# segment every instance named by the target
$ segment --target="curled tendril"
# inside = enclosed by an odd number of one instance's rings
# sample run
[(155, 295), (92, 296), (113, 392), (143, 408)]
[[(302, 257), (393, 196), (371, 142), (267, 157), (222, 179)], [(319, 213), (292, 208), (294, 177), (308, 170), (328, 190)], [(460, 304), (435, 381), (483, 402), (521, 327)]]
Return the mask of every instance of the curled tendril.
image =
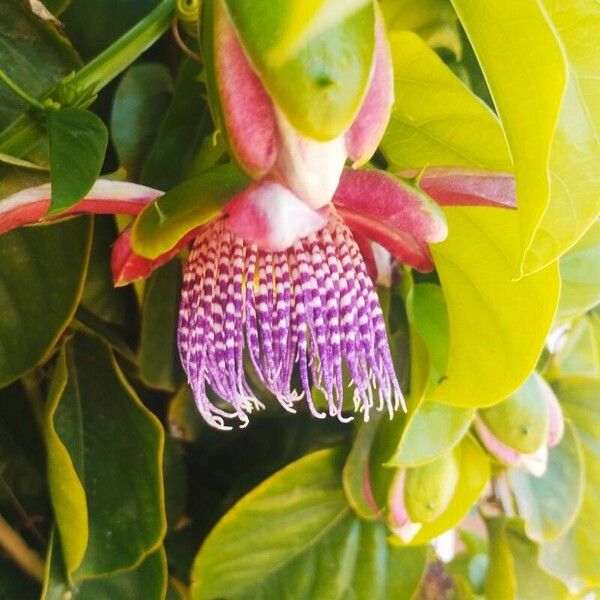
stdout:
[(198, 37), (199, 25), (201, 10), (201, 0), (176, 0), (176, 14), (172, 24), (172, 33), (177, 44), (182, 51), (196, 62), (201, 63), (203, 58), (188, 46), (181, 36), (179, 28), (180, 22), (187, 34), (195, 39)]
[(196, 37), (198, 30), (201, 12), (202, 0), (176, 0), (176, 15), (178, 20), (182, 25), (185, 31), (190, 35)]

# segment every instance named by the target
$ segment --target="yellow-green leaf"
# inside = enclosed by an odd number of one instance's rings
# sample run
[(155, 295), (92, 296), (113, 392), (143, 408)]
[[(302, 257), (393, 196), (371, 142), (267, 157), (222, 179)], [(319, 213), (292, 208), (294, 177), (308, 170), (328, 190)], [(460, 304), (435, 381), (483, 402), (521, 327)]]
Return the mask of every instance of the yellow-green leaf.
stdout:
[(412, 32), (397, 32), (390, 35), (390, 40), (394, 64), (395, 102), (388, 127), (381, 143), (381, 149), (394, 171), (429, 166), (462, 166), (493, 170), (511, 171), (512, 166), (505, 139), (498, 121), (490, 109), (465, 87), (429, 46)]
[(431, 248), (447, 302), (450, 328), (450, 346), (447, 376), (432, 393), (430, 399), (464, 407), (487, 406), (497, 403), (518, 388), (532, 371), (540, 354), (555, 314), (559, 291), (558, 268), (555, 264), (517, 281), (513, 280), (515, 259), (520, 247), (518, 218), (515, 212), (480, 207), (476, 208), (450, 208), (445, 211), (449, 227), (449, 235), (446, 241)]
[(452, 0), (461, 21), (480, 63), (502, 123), (513, 159), (517, 184), (517, 195), (519, 208), (520, 252), (513, 267), (518, 275), (522, 268), (519, 264), (532, 239), (549, 201), (550, 190), (548, 168), (550, 150), (566, 81), (565, 63), (560, 45), (544, 12), (536, 0), (504, 0), (500, 2), (482, 2), (478, 0)]
[(525, 257), (524, 266), (525, 272), (532, 272), (554, 260), (566, 251), (581, 236), (600, 213), (600, 80), (598, 76), (598, 49), (600, 45), (600, 4), (595, 0), (543, 0), (542, 2), (561, 42), (566, 56), (568, 71), (568, 83), (550, 155), (551, 192), (549, 205), (535, 234), (532, 244)]

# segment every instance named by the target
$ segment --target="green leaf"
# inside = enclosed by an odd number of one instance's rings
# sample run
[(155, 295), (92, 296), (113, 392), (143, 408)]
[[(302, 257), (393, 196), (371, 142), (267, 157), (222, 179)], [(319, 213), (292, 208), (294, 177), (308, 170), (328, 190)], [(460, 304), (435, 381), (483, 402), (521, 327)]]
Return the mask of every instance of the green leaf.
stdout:
[(141, 334), (138, 356), (140, 375), (146, 386), (173, 391), (181, 377), (181, 370), (177, 351), (176, 336), (182, 275), (180, 260), (173, 260), (154, 272), (146, 283), (141, 325)]
[(192, 596), (195, 600), (225, 596), (234, 597), (260, 582), (304, 550), (317, 543), (324, 534), (347, 516), (349, 511), (341, 485), (341, 466), (342, 456), (339, 451), (324, 450), (309, 455), (284, 468), (242, 499), (210, 533), (196, 558), (192, 573)]
[(202, 225), (215, 217), (227, 202), (247, 185), (247, 178), (232, 164), (215, 167), (180, 184), (146, 207), (140, 214), (134, 223), (132, 231), (132, 244), (135, 251), (142, 256), (149, 258), (155, 258), (170, 250), (190, 231)]
[(108, 141), (108, 133), (103, 121), (92, 112), (77, 108), (66, 108), (58, 110), (48, 110), (47, 115), (52, 191), (50, 214), (65, 210), (82, 199), (91, 188), (100, 173)]
[[(407, 545), (413, 546), (426, 543), (455, 526), (463, 519), (482, 492), (487, 484), (490, 476), (490, 465), (489, 460), (485, 453), (470, 436), (466, 436), (454, 451), (458, 465), (459, 473), (455, 492), (446, 509), (433, 521), (424, 524), (416, 535)], [(393, 543), (399, 545), (404, 545), (400, 539), (395, 537)]]
[[(0, 12), (0, 68), (6, 72), (12, 80), (34, 97), (40, 97), (58, 80), (80, 66), (81, 62), (76, 53), (66, 38), (59, 34), (53, 25), (39, 18), (32, 12), (28, 0), (4, 0)], [(0, 81), (0, 129), (5, 127), (29, 107)], [(8, 149), (3, 150), (10, 153)]]
[(426, 560), (426, 549), (398, 549), (387, 546), (385, 526), (378, 523), (363, 523), (352, 516), (341, 489), (341, 453), (333, 450), (323, 450), (304, 457), (271, 477), (242, 499), (217, 525), (206, 540), (196, 559), (192, 573), (192, 598), (196, 600), (222, 597), (235, 598), (293, 598), (299, 600), (317, 598), (343, 599), (350, 595), (358, 600), (409, 598), (414, 594), (422, 576)]
[(598, 85), (597, 50), (600, 43), (600, 7), (595, 0), (543, 0), (542, 3), (560, 41), (567, 61), (568, 79), (567, 86), (550, 155), (549, 169), (551, 178), (551, 189), (550, 202), (535, 234), (532, 244), (525, 257), (524, 266), (526, 272), (534, 271), (559, 257), (584, 233), (600, 212), (600, 89)]
[(161, 600), (165, 597), (168, 581), (167, 565), (165, 551), (160, 548), (151, 553), (135, 568), (123, 571), (112, 575), (94, 579), (87, 579), (74, 586), (70, 586), (65, 574), (65, 568), (62, 560), (59, 536), (54, 531), (50, 543), (44, 585), (41, 600), (64, 600), (68, 598), (72, 600), (113, 600), (141, 598), (145, 600)]
[(144, 163), (140, 177), (140, 183), (163, 190), (168, 190), (181, 181), (191, 167), (195, 151), (205, 136), (212, 132), (213, 127), (205, 98), (206, 90), (201, 81), (201, 67), (191, 59), (185, 58), (182, 62), (175, 83), (172, 101), (159, 127), (155, 142)]
[(518, 521), (509, 521), (503, 518), (495, 518), (487, 522), (490, 541), (490, 560), (485, 591), (487, 600), (537, 600), (541, 598), (545, 600), (568, 600), (572, 597), (565, 585), (544, 571), (538, 564), (539, 547), (526, 538)]
[(531, 244), (536, 229), (548, 205), (550, 193), (548, 166), (549, 155), (566, 81), (565, 64), (561, 48), (543, 11), (536, 0), (506, 0), (500, 3), (483, 3), (478, 0), (451, 0), (478, 58), (503, 126), (514, 163), (519, 211), (520, 251), (513, 267), (522, 272), (522, 258)]
[(518, 217), (514, 212), (485, 208), (454, 208), (445, 210), (449, 226), (449, 236), (445, 242), (433, 246), (432, 250), (447, 303), (450, 327), (450, 345), (447, 376), (431, 394), (430, 399), (462, 407), (488, 406), (497, 403), (518, 388), (532, 371), (540, 354), (554, 317), (559, 291), (558, 265), (552, 265), (529, 276), (514, 281), (514, 259), (520, 248)]
[(95, 215), (94, 220), (94, 229), (91, 253), (85, 285), (81, 301), (81, 305), (105, 322), (125, 327), (130, 324), (132, 315), (136, 312), (135, 300), (130, 287), (114, 288), (110, 265), (112, 245), (118, 234), (113, 216)]
[(7, 385), (48, 357), (55, 343), (70, 322), (82, 292), (91, 243), (91, 219), (75, 219), (41, 227), (17, 229), (0, 236), (0, 388)]
[(136, 566), (161, 543), (166, 527), (165, 521), (162, 478), (163, 431), (160, 423), (141, 403), (123, 377), (108, 346), (97, 337), (79, 335), (68, 340), (61, 350), (49, 395), (46, 420), (49, 483), (68, 574), (76, 580), (102, 575)]
[(600, 521), (597, 517), (600, 513), (600, 449), (598, 441), (600, 437), (600, 380), (580, 377), (560, 379), (554, 386), (566, 416), (572, 421), (582, 444), (585, 469), (585, 486), (582, 505), (576, 520), (571, 528), (555, 540), (542, 546), (540, 557), (541, 565), (549, 572), (554, 574), (575, 590), (600, 585)]
[(573, 523), (581, 506), (585, 482), (582, 449), (574, 427), (567, 420), (563, 439), (558, 446), (549, 450), (548, 465), (543, 477), (536, 477), (519, 469), (512, 469), (508, 475), (520, 514), (524, 521), (525, 529), (528, 538), (535, 542), (542, 543), (555, 539)]
[(397, 447), (394, 453), (387, 461), (387, 466), (414, 466), (421, 465), (435, 459), (450, 450), (459, 443), (466, 433), (472, 420), (473, 410), (446, 405), (424, 400), (408, 420)]
[(429, 166), (444, 166), (453, 165), (495, 170), (512, 171), (511, 161), (501, 127), (491, 110), (465, 87), (429, 46), (414, 33), (398, 32), (390, 36), (391, 48), (394, 62), (395, 102), (388, 127), (381, 143), (381, 149), (394, 171)]
[(111, 136), (121, 165), (125, 167), (130, 177), (134, 179), (138, 176), (143, 163), (156, 137), (164, 113), (168, 106), (172, 91), (172, 80), (169, 71), (164, 65), (157, 63), (143, 63), (132, 67), (124, 74), (114, 95), (110, 126)]
[(394, 32), (399, 31), (411, 31), (417, 34), (431, 47), (437, 49), (449, 49), (459, 60), (462, 54), (462, 44), (459, 32), (457, 17), (449, 0), (381, 0), (380, 4), (389, 30)]
[[(251, 62), (258, 72), (267, 91), (295, 128), (307, 136), (319, 140), (329, 140), (338, 136), (349, 127), (359, 110), (368, 85), (374, 56), (374, 6), (371, 2), (342, 21), (313, 36), (293, 58), (280, 65), (273, 64), (272, 53), (279, 42), (290, 14), (306, 3), (301, 0), (295, 0), (292, 4), (287, 0), (225, 0)], [(343, 5), (359, 4), (354, 0)]]
[(600, 303), (600, 273), (597, 267), (600, 262), (600, 221), (598, 219), (580, 240), (560, 259), (561, 293), (557, 317), (561, 320), (572, 318), (586, 312)]
[(556, 365), (561, 376), (587, 376), (600, 379), (600, 318), (591, 314), (580, 319), (569, 332), (565, 345), (555, 357)]

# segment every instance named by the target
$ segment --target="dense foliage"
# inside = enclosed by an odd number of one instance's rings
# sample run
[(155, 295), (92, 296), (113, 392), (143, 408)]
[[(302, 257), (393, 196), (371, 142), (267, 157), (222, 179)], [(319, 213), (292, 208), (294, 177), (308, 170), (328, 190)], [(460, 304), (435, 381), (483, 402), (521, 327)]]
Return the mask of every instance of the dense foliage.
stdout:
[[(207, 0), (203, 3), (144, 0), (2, 0), (0, 7), (0, 261), (0, 599), (78, 599), (345, 598), (568, 599), (600, 592), (600, 7), (596, 0), (342, 0)], [(431, 168), (514, 173), (518, 208), (443, 206), (449, 237), (430, 247), (435, 269), (427, 274), (395, 262), (390, 279), (378, 288), (396, 372), (407, 400), (407, 413), (372, 413), (368, 422), (313, 418), (302, 404), (289, 415), (263, 389), (264, 410), (253, 414), (248, 426), (223, 433), (201, 419), (179, 360), (176, 338), (185, 246), (128, 286), (111, 265), (112, 245), (135, 216), (70, 215), (100, 176), (169, 191), (156, 213), (142, 212), (133, 225), (133, 250), (152, 259), (163, 256), (191, 229), (207, 221), (238, 188), (238, 174), (212, 180), (206, 169), (238, 159), (234, 139), (224, 133), (211, 46), (213, 3), (225, 2), (245, 48), (274, 101), (305, 136), (329, 140), (353, 120), (369, 82), (374, 50), (373, 15), (382, 10), (393, 59), (395, 100), (387, 128), (370, 164), (417, 187)], [(52, 183), (51, 198), (23, 219), (12, 210), (32, 198), (30, 187)], [(314, 87), (330, 90), (316, 99)]]

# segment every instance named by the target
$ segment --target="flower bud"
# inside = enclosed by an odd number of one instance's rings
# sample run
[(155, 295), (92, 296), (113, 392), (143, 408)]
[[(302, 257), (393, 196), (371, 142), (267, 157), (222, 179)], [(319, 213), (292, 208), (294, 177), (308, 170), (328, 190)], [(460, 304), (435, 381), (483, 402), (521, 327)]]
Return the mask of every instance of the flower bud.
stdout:
[(418, 532), (424, 523), (432, 522), (440, 516), (447, 508), (456, 491), (459, 477), (459, 469), (454, 452), (450, 452), (424, 465), (399, 469), (391, 484), (388, 500), (389, 513), (388, 518), (391, 528), (404, 542), (409, 542)]
[(564, 433), (564, 422), (559, 403), (551, 388), (541, 376), (534, 372), (519, 390), (498, 405), (480, 411), (474, 422), (475, 429), (481, 441), (490, 453), (507, 466), (523, 468), (536, 476), (542, 476), (547, 468), (548, 447), (553, 447), (559, 443)]

